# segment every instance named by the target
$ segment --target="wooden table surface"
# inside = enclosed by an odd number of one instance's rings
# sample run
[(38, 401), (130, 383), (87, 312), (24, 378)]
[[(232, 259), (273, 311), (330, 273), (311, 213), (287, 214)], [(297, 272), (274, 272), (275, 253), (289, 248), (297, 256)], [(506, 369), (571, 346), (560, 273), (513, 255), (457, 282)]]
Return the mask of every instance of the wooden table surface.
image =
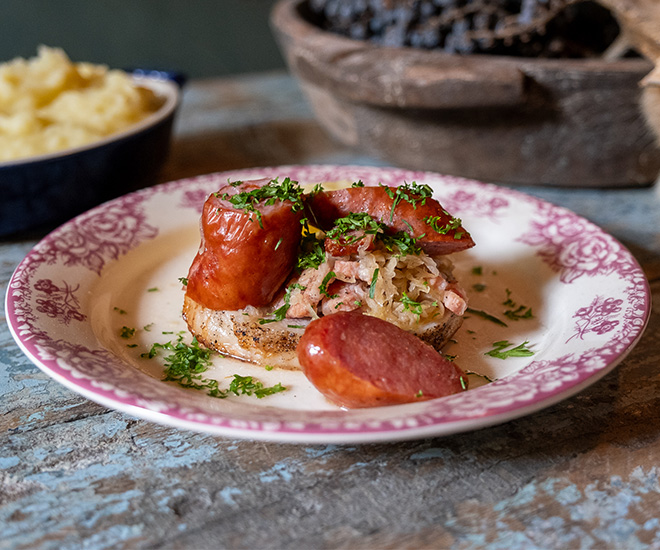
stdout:
[[(660, 312), (655, 308), (642, 340), (616, 369), (580, 394), (542, 411), (502, 425), (460, 435), (416, 441), (360, 445), (291, 445), (228, 439), (165, 427), (105, 408), (74, 393), (47, 377), (20, 352), (4, 322), (0, 326), (0, 549), (202, 548), (351, 548), (523, 549), (534, 548), (660, 548)], [(256, 166), (321, 163), (385, 165), (384, 161), (366, 157), (333, 143), (316, 124), (296, 84), (283, 72), (189, 83), (185, 93), (171, 156), (162, 176), (163, 181), (204, 173)], [(587, 217), (627, 245), (646, 271), (656, 303), (660, 293), (660, 199), (657, 187), (609, 191), (527, 188), (521, 189)], [(43, 234), (33, 234), (0, 241), (0, 283), (3, 296), (13, 270)]]

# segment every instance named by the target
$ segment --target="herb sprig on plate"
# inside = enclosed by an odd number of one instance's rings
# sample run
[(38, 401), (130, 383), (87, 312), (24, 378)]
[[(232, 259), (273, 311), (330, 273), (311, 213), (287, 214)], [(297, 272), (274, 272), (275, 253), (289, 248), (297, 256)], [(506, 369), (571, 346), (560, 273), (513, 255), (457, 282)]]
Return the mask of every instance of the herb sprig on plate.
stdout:
[(221, 389), (217, 380), (205, 378), (201, 375), (212, 366), (212, 359), (213, 351), (200, 346), (197, 340), (193, 339), (191, 344), (183, 343), (183, 334), (179, 333), (176, 342), (157, 343), (153, 344), (149, 352), (142, 356), (146, 358), (153, 358), (162, 351), (170, 353), (165, 358), (165, 367), (163, 381), (172, 381), (178, 383), (182, 387), (205, 391), (208, 396), (219, 398), (225, 398), (231, 395), (253, 395), (260, 398), (287, 390), (281, 383), (266, 388), (263, 383), (250, 376), (242, 376), (234, 373), (228, 389)]

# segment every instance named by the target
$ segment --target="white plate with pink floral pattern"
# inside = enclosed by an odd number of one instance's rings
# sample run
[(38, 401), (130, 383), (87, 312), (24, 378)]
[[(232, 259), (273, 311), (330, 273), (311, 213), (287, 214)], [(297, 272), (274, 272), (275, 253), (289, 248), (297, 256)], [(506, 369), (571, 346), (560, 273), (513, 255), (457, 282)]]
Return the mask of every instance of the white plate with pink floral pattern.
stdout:
[[(399, 440), (445, 435), (476, 429), (514, 419), (561, 401), (598, 380), (624, 359), (643, 333), (649, 313), (650, 295), (646, 277), (628, 250), (598, 227), (569, 211), (512, 190), (460, 178), (388, 168), (337, 166), (287, 166), (220, 173), (173, 182), (121, 197), (81, 215), (45, 237), (18, 266), (10, 282), (6, 299), (7, 322), (19, 346), (38, 367), (66, 386), (103, 405), (138, 417), (173, 426), (231, 437), (303, 443), (350, 443)], [(287, 176), (304, 184), (332, 182), (331, 186), (361, 180), (368, 185), (414, 182), (430, 185), (443, 206), (462, 221), (477, 243), (473, 249), (454, 255), (455, 272), (469, 295), (471, 312), (445, 351), (470, 375), (471, 390), (449, 397), (406, 405), (344, 411), (327, 402), (299, 372), (265, 368), (218, 357), (206, 375), (224, 384), (235, 374), (252, 376), (268, 386), (280, 382), (288, 390), (261, 399), (245, 395), (220, 399), (161, 380), (165, 363), (160, 356), (149, 360), (141, 355), (155, 343), (166, 343), (186, 328), (180, 317), (183, 293), (179, 278), (185, 276), (199, 243), (198, 219), (205, 197), (229, 180)], [(487, 355), (496, 342), (507, 342), (504, 352), (522, 344), (533, 356), (500, 358)], [(129, 339), (123, 326), (136, 331)], [(497, 325), (485, 313), (504, 322)]]

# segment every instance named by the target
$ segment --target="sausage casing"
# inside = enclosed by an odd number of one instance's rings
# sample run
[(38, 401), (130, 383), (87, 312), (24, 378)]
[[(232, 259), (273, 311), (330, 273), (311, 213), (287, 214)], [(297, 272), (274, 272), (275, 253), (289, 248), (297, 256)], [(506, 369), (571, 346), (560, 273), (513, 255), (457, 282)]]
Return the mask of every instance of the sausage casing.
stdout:
[(467, 390), (467, 378), (460, 368), (415, 336), (392, 324), (377, 318), (353, 311), (336, 313), (322, 317), (309, 324), (297, 347), (297, 354), (302, 370), (315, 387), (332, 402), (347, 408), (359, 408), (399, 404), (431, 399)]
[(212, 310), (239, 310), (249, 305), (260, 307), (270, 304), (290, 274), (296, 262), (301, 234), (300, 220), (303, 212), (293, 212), (291, 201), (277, 201), (273, 204), (258, 204), (259, 215), (235, 208), (229, 201), (221, 199), (225, 193), (230, 195), (252, 190), (268, 184), (269, 179), (245, 182), (238, 185), (227, 185), (209, 197), (204, 204), (201, 221), (201, 245), (189, 270), (186, 294), (195, 301)]

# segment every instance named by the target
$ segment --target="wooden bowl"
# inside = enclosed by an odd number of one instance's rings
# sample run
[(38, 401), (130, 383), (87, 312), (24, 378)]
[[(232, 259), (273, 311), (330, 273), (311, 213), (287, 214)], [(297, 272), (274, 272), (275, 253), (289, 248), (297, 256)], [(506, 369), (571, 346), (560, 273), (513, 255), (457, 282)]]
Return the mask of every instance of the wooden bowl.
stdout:
[(338, 141), (382, 158), (390, 164), (501, 183), (585, 187), (620, 187), (648, 185), (655, 180), (660, 169), (660, 152), (640, 110), (640, 81), (652, 68), (651, 63), (638, 57), (609, 61), (601, 59), (557, 59), (521, 58), (485, 55), (460, 55), (403, 47), (382, 47), (367, 41), (345, 38), (316, 26), (304, 0), (279, 0), (272, 9), (271, 25), (291, 73), (297, 77), (321, 125)]

